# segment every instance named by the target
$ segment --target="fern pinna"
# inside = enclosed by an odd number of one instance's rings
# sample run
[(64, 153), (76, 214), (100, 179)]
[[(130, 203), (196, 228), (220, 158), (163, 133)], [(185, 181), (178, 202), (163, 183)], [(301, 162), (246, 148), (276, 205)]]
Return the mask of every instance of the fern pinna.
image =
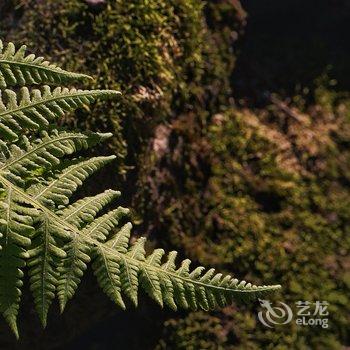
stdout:
[(95, 90), (90, 91), (64, 88), (60, 85), (91, 78), (86, 75), (68, 72), (33, 55), (26, 55), (25, 45), (17, 51), (11, 42), (5, 48), (0, 40), (0, 236), (0, 310), (18, 338), (18, 333), (16, 321), (20, 303), (23, 274), (27, 271), (36, 309), (43, 325), (46, 326), (47, 312), (56, 295), (62, 311), (73, 296), (90, 260), (100, 288), (119, 306), (125, 309), (124, 296), (137, 306), (139, 286), (161, 306), (165, 304), (175, 310), (179, 307), (208, 310), (227, 305), (234, 299), (248, 299), (279, 288), (279, 286), (256, 286), (219, 273), (199, 267), (191, 271), (189, 259), (176, 264), (176, 252), (170, 252), (166, 257), (163, 249), (157, 249), (147, 256), (145, 252), (145, 238), (139, 238), (130, 246), (131, 223), (121, 224), (128, 212), (127, 208), (119, 207), (106, 213), (106, 207), (120, 195), (119, 191), (107, 190), (100, 194), (70, 202), (71, 197), (86, 178), (114, 159), (114, 156), (88, 158), (74, 157), (75, 153), (93, 146), (108, 138), (112, 134), (71, 132), (58, 127), (57, 120), (66, 113), (93, 102), (97, 98), (119, 98), (119, 91)]

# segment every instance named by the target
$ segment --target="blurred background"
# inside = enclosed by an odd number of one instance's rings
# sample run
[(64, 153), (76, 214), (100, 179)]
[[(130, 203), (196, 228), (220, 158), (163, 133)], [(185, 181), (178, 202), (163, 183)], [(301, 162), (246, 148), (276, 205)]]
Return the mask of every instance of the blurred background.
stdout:
[(118, 154), (118, 162), (90, 182), (89, 194), (111, 186), (123, 192), (123, 205), (131, 206), (136, 235), (147, 235), (152, 247), (161, 246), (169, 250), (175, 249), (198, 264), (208, 265), (254, 283), (281, 284), (284, 289), (270, 297), (272, 301), (282, 301), (292, 306), (298, 301), (328, 300), (329, 328), (288, 324), (266, 329), (257, 319), (258, 302), (248, 305), (238, 304), (212, 313), (162, 310), (142, 295), (139, 309), (124, 312), (116, 308), (99, 289), (91, 271), (87, 274), (75, 298), (60, 317), (57, 304), (50, 315), (47, 329), (43, 331), (34, 312), (29, 291), (25, 294), (19, 319), (21, 338), (17, 343), (2, 319), (0, 326), (0, 349), (347, 349), (350, 345), (350, 57), (349, 33), (350, 2), (345, 0), (267, 0), (263, 1), (241, 0), (0, 0), (0, 38), (19, 44), (27, 43), (31, 52), (43, 55), (67, 68), (90, 74), (97, 78), (90, 88), (111, 88), (123, 91), (122, 101), (97, 104), (65, 118), (61, 123), (86, 130), (114, 131), (110, 143), (96, 152)]

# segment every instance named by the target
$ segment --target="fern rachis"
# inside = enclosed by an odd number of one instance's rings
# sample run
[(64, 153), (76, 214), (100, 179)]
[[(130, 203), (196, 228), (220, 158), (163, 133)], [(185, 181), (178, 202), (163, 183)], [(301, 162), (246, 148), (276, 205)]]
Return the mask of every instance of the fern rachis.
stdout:
[[(3, 50), (3, 45), (0, 41), (0, 208), (0, 243), (2, 247), (0, 254), (0, 310), (14, 332), (18, 336), (16, 321), (19, 307), (23, 274), (28, 269), (34, 302), (41, 321), (45, 326), (48, 310), (57, 295), (62, 310), (73, 296), (90, 260), (99, 284), (105, 293), (121, 308), (125, 308), (123, 294), (137, 306), (139, 286), (162, 307), (164, 303), (173, 309), (179, 307), (208, 310), (231, 303), (235, 299), (248, 299), (279, 288), (279, 285), (258, 287), (200, 267), (190, 271), (190, 260), (184, 260), (178, 268), (175, 263), (176, 252), (170, 252), (166, 258), (163, 249), (157, 249), (147, 256), (145, 250), (145, 239), (141, 237), (130, 246), (131, 223), (122, 225), (129, 211), (125, 208), (119, 207), (105, 213), (105, 209), (121, 194), (117, 191), (109, 190), (95, 196), (82, 198), (71, 203), (71, 197), (87, 178), (116, 157), (73, 158), (80, 150), (92, 147), (111, 136), (110, 134), (72, 132), (60, 129), (57, 124), (57, 119), (66, 113), (92, 102), (97, 98), (118, 98), (119, 92), (104, 90), (87, 91), (57, 87), (53, 91), (49, 86), (90, 78), (85, 75), (68, 72), (32, 55), (25, 56), (25, 46), (16, 51), (12, 43)], [(23, 87), (17, 92), (6, 88), (19, 85)], [(32, 84), (40, 87), (32, 89)]]

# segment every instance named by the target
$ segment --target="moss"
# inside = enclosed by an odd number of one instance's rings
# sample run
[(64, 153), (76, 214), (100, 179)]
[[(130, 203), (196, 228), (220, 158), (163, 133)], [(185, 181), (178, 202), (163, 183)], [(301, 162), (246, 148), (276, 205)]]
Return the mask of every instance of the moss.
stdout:
[[(297, 104), (286, 104), (275, 97), (272, 104), (266, 109), (253, 111), (234, 109), (225, 113), (214, 115), (207, 131), (200, 141), (196, 138), (188, 139), (186, 150), (191, 153), (190, 159), (200, 152), (195, 148), (206, 143), (208, 166), (210, 170), (205, 182), (205, 190), (199, 196), (194, 182), (195, 174), (188, 175), (192, 182), (186, 180), (180, 195), (173, 199), (182, 214), (176, 220), (177, 211), (172, 211), (164, 217), (164, 226), (172, 231), (171, 242), (202, 263), (209, 264), (235, 272), (238, 277), (256, 282), (280, 282), (285, 288), (273, 300), (282, 300), (293, 307), (298, 300), (325, 300), (329, 301), (329, 329), (320, 329), (316, 327), (297, 327), (293, 323), (269, 331), (257, 321), (257, 306), (232, 308), (206, 316), (199, 313), (191, 313), (186, 320), (174, 319), (166, 325), (163, 345), (179, 344), (178, 349), (192, 348), (215, 349), (257, 349), (264, 348), (271, 349), (291, 347), (300, 349), (315, 348), (340, 349), (349, 337), (347, 325), (349, 321), (349, 289), (346, 271), (349, 263), (349, 240), (350, 196), (348, 184), (349, 168), (349, 116), (348, 101), (320, 86), (315, 95), (315, 104), (306, 108), (302, 96), (296, 97)], [(200, 333), (198, 323), (212, 325), (218, 317), (220, 321), (214, 338), (210, 332)], [(189, 136), (185, 128), (181, 134)]]
[[(203, 4), (200, 0), (180, 1), (107, 1), (97, 6), (80, 0), (58, 1), (50, 0), (45, 2), (37, 1), (23, 5), (24, 13), (18, 26), (8, 33), (7, 37), (17, 43), (26, 42), (35, 51), (49, 56), (68, 68), (91, 73), (96, 79), (93, 88), (113, 88), (123, 91), (123, 100), (119, 103), (107, 105), (96, 105), (91, 113), (80, 112), (79, 119), (66, 119), (66, 123), (79, 124), (83, 127), (98, 129), (115, 129), (115, 135), (110, 145), (121, 158), (128, 158), (119, 164), (119, 170), (123, 173), (131, 166), (136, 166), (146, 144), (159, 121), (169, 121), (183, 111), (210, 104), (217, 107), (219, 101), (224, 101), (230, 94), (229, 77), (226, 73), (231, 70), (234, 60), (232, 55), (231, 45), (234, 39), (234, 28), (230, 28), (222, 19), (218, 29), (212, 21), (211, 28), (205, 23)], [(219, 5), (226, 4), (226, 8), (222, 9), (211, 4), (205, 9), (209, 16), (215, 9), (215, 17), (221, 17), (222, 13), (232, 11), (231, 20), (239, 15), (243, 22), (244, 14), (240, 8), (235, 9), (229, 2), (223, 1)]]

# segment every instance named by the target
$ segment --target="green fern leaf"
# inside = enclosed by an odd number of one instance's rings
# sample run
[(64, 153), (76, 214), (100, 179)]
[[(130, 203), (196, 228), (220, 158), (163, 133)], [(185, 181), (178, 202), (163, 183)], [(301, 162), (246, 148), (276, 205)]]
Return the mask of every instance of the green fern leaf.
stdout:
[[(54, 121), (66, 113), (74, 110), (84, 105), (90, 104), (98, 98), (101, 99), (115, 97), (121, 93), (111, 90), (80, 90), (57, 87), (52, 92), (50, 86), (44, 86), (42, 90), (35, 89), (31, 91), (26, 87), (21, 88), (19, 96), (12, 90), (5, 90), (3, 97), (0, 91), (0, 132), (3, 137), (10, 141), (16, 141), (21, 133), (26, 129), (35, 130), (47, 128)], [(7, 101), (5, 105), (4, 101)]]
[(125, 310), (126, 308), (125, 304), (122, 298), (121, 291), (121, 282), (120, 277), (121, 273), (119, 260), (115, 259), (113, 255), (108, 255), (107, 251), (101, 247), (97, 247), (96, 250), (96, 258), (92, 266), (98, 282), (101, 288), (106, 294), (114, 302), (120, 307)]
[(102, 193), (95, 196), (87, 197), (80, 200), (60, 211), (56, 213), (65, 218), (66, 221), (71, 224), (76, 226), (77, 228), (81, 228), (85, 225), (91, 223), (97, 215), (103, 209), (114, 200), (119, 197), (121, 193), (118, 191), (111, 190), (107, 190)]
[(10, 43), (4, 48), (2, 41), (0, 39), (0, 88), (3, 89), (8, 86), (42, 84), (58, 85), (72, 82), (76, 80), (92, 79), (89, 75), (74, 73), (66, 71), (46, 61), (41, 57), (36, 57), (32, 54), (26, 56), (26, 45), (22, 45), (17, 51), (13, 43)]
[(2, 252), (0, 255), (0, 287), (0, 310), (18, 338), (18, 333), (16, 321), (20, 302), (23, 272), (23, 268), (26, 264), (25, 260), (28, 256), (27, 248), (31, 245), (31, 238), (34, 232), (33, 219), (39, 214), (36, 210), (27, 207), (25, 202), (16, 196), (11, 187), (9, 187), (4, 198), (0, 203), (0, 231), (2, 235), (0, 239), (0, 243), (2, 247)]
[(9, 147), (10, 156), (6, 159), (2, 156), (3, 160), (0, 164), (0, 173), (10, 181), (23, 187), (25, 183), (25, 179), (31, 176), (34, 170), (43, 169), (49, 169), (60, 164), (60, 159), (66, 155), (70, 155), (93, 146), (105, 139), (111, 136), (111, 134), (90, 133), (86, 134), (72, 133), (64, 131), (52, 130), (49, 135), (45, 130), (42, 134), (41, 139), (30, 142), (27, 138), (23, 137), (19, 146), (14, 144)]
[[(142, 269), (140, 275), (140, 283), (143, 287), (149, 296), (153, 299), (162, 307), (164, 303), (163, 300), (163, 296), (161, 282), (156, 271), (151, 269)], [(162, 258), (165, 253), (163, 249), (155, 249), (153, 253), (146, 258), (145, 263), (149, 265), (154, 266), (160, 268)]]
[[(122, 259), (113, 252), (113, 248), (124, 255), (126, 254), (132, 225), (128, 223), (119, 231), (117, 235), (107, 242), (105, 245), (97, 246), (95, 254), (95, 260), (92, 266), (100, 286), (109, 297), (119, 306), (124, 309), (126, 308), (123, 300), (121, 294), (122, 289), (132, 288), (125, 275), (126, 272), (124, 270), (124, 277), (122, 277), (122, 268), (121, 270)], [(135, 304), (135, 293), (133, 293), (132, 297)], [(137, 291), (136, 293), (136, 304), (137, 302)], [(131, 282), (131, 277), (129, 279)], [(128, 283), (128, 288), (126, 285)], [(108, 245), (108, 249), (106, 249)]]
[(224, 277), (221, 273), (215, 273), (213, 268), (204, 273), (204, 267), (198, 267), (190, 273), (190, 259), (183, 260), (178, 270), (175, 265), (176, 253), (171, 251), (166, 262), (160, 265), (165, 251), (158, 249), (145, 258), (145, 239), (141, 237), (128, 249), (128, 241), (130, 236), (131, 224), (129, 223), (121, 228), (117, 234), (105, 243), (99, 243), (95, 249), (95, 260), (93, 267), (101, 287), (110, 298), (118, 305), (125, 309), (122, 294), (126, 294), (136, 306), (139, 286), (143, 288), (148, 294), (162, 306), (166, 304), (174, 310), (178, 307), (196, 309), (214, 309), (228, 305), (235, 299), (249, 300), (253, 297), (256, 297), (280, 288), (280, 285), (259, 287), (254, 285), (248, 284), (244, 281), (240, 282), (228, 275)]
[(67, 252), (66, 257), (58, 268), (58, 272), (57, 293), (60, 305), (61, 312), (63, 312), (67, 302), (73, 297), (77, 288), (90, 260), (90, 256), (92, 248), (92, 243), (88, 241), (83, 237), (78, 235), (74, 237), (73, 242), (66, 245), (63, 249)]
[(63, 170), (59, 169), (57, 173), (55, 173), (55, 178), (45, 183), (41, 182), (40, 184), (35, 185), (28, 189), (28, 193), (33, 195), (34, 198), (48, 207), (54, 207), (58, 205), (66, 205), (69, 203), (69, 199), (78, 187), (82, 185), (84, 180), (116, 157), (114, 156), (110, 156), (108, 157), (97, 157), (82, 161), (81, 160), (77, 160), (67, 163), (71, 165), (63, 168)]
[(56, 223), (48, 216), (44, 214), (40, 216), (40, 221), (33, 238), (31, 248), (28, 252), (29, 256), (28, 264), (30, 280), (30, 288), (33, 294), (35, 305), (41, 321), (44, 327), (46, 326), (47, 316), (48, 311), (54, 297), (57, 284), (58, 274), (57, 268), (61, 260), (66, 257), (66, 252), (59, 246), (62, 246), (62, 241), (68, 241), (71, 237), (70, 232)]
[[(121, 218), (128, 214), (129, 211), (125, 208), (120, 207), (100, 217), (82, 230), (80, 234), (74, 235), (73, 239), (63, 248), (67, 253), (67, 257), (63, 260), (63, 264), (58, 269), (60, 275), (58, 283), (58, 297), (60, 304), (61, 311), (62, 313), (68, 300), (72, 298), (84, 273), (91, 258), (93, 245), (93, 239), (97, 239), (100, 241), (105, 241), (110, 231), (117, 227)], [(101, 210), (103, 206), (108, 204), (115, 194), (108, 193), (93, 197), (98, 201), (93, 206), (90, 199), (83, 199), (72, 205), (58, 214), (67, 219), (67, 215), (79, 215), (86, 210), (85, 203), (90, 207), (89, 214), (94, 216)], [(74, 221), (73, 224), (81, 228), (81, 223)]]
[[(46, 325), (49, 308), (57, 295), (62, 311), (69, 300), (73, 297), (90, 260), (99, 284), (106, 294), (120, 307), (125, 308), (123, 296), (128, 297), (135, 306), (138, 302), (138, 294), (140, 287), (161, 306), (167, 305), (176, 311), (177, 307), (207, 310), (225, 306), (235, 300), (247, 300), (279, 288), (280, 286), (266, 286), (258, 287), (201, 267), (190, 271), (190, 260), (186, 259), (177, 268), (176, 261), (176, 252), (170, 252), (166, 258), (162, 249), (157, 249), (147, 256), (145, 249), (145, 239), (141, 237), (130, 246), (131, 223), (121, 226), (121, 222), (128, 213), (128, 209), (121, 207), (108, 211), (110, 203), (121, 194), (117, 191), (109, 190), (91, 197), (82, 198), (70, 204), (72, 196), (88, 177), (97, 171), (115, 156), (80, 159), (78, 153), (107, 139), (111, 134), (71, 132), (57, 129), (57, 118), (99, 98), (115, 96), (120, 93), (109, 91), (86, 91), (62, 88), (51, 89), (47, 86), (31, 91), (23, 86), (19, 95), (14, 90), (3, 90), (9, 86), (40, 84), (57, 84), (87, 77), (83, 75), (67, 72), (32, 55), (26, 56), (24, 46), (17, 51), (11, 43), (4, 49), (0, 40), (0, 246), (0, 310), (14, 332), (18, 336), (16, 321), (20, 302), (23, 267), (28, 266), (29, 281), (36, 309), (43, 325)], [(72, 158), (77, 153), (78, 158)]]

